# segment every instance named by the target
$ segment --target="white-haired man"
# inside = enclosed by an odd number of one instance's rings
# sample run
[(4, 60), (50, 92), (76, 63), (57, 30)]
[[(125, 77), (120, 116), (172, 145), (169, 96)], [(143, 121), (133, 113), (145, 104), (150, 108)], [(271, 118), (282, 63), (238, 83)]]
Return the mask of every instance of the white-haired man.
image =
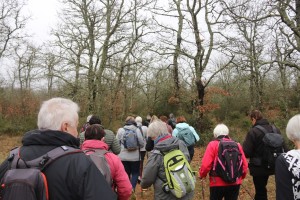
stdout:
[[(53, 162), (43, 171), (46, 176), (48, 185), (49, 197), (50, 200), (95, 200), (100, 198), (109, 200), (112, 199), (116, 199), (116, 195), (112, 191), (102, 175), (94, 164), (87, 158), (83, 152), (64, 155)], [(42, 103), (38, 116), (38, 129), (26, 133), (22, 140), (22, 146), (19, 153), (22, 160), (27, 161), (35, 159), (60, 146), (79, 147), (79, 142), (77, 138), (78, 114), (79, 109), (78, 105), (69, 99), (61, 98), (53, 98)], [(1, 180), (8, 168), (9, 162), (10, 161), (6, 160), (0, 165), (0, 180)]]

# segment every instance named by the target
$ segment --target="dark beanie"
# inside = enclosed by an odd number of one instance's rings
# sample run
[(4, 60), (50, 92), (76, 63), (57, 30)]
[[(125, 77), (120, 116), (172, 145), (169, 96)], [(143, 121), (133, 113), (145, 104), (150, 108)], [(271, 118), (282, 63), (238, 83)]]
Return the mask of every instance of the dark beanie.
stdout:
[(100, 124), (95, 124), (88, 126), (86, 130), (85, 131), (85, 140), (90, 140), (95, 139), (100, 140), (105, 136), (105, 132), (103, 128)]

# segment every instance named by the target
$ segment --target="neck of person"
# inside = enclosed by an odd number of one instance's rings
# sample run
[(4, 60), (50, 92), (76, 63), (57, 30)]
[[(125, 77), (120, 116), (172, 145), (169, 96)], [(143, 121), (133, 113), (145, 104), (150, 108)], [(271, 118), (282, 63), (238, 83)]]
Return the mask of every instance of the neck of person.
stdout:
[(295, 149), (300, 150), (300, 141), (294, 141)]

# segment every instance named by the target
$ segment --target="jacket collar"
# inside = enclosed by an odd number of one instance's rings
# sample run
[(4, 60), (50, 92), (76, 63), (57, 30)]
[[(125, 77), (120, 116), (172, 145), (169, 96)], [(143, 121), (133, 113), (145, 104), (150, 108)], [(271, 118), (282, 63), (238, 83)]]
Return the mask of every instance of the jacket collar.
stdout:
[(67, 145), (65, 146), (79, 147), (79, 139), (75, 137), (68, 133), (56, 130), (40, 130), (36, 129), (38, 130), (33, 130), (26, 133), (25, 134), (22, 140), (23, 147), (24, 146), (35, 145), (41, 145), (58, 146)]

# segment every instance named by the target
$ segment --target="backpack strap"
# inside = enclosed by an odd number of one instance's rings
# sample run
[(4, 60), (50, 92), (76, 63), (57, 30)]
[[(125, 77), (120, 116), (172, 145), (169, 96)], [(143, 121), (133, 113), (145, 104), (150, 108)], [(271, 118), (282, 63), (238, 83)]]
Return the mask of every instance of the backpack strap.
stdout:
[(104, 155), (109, 152), (110, 151), (108, 151), (104, 149), (87, 149), (83, 151), (86, 155), (90, 155), (91, 154), (86, 154), (90, 152), (95, 153), (102, 155)]
[[(264, 127), (260, 125), (256, 125), (255, 127), (262, 131), (262, 132), (266, 134), (267, 133), (270, 131), (267, 131)], [(274, 133), (277, 133), (276, 129), (274, 125), (271, 125), (272, 129), (273, 134)]]
[(144, 139), (146, 139), (146, 135), (145, 137), (142, 129), (142, 126), (138, 126), (139, 129)]
[[(166, 153), (163, 152), (156, 149), (155, 149), (150, 152), (160, 155), (162, 155), (162, 158)], [(168, 182), (167, 181), (165, 178), (165, 180), (158, 175), (160, 174), (157, 175), (158, 179), (159, 179), (164, 183)], [(164, 162), (162, 159), (162, 164)]]
[(27, 161), (23, 160), (20, 156), (20, 151), (21, 147), (17, 148), (12, 150), (10, 154), (14, 156), (13, 157), (11, 163), (11, 168), (26, 168), (35, 167), (40, 169), (41, 170), (42, 170), (47, 166), (60, 157), (61, 157), (68, 154), (74, 153), (78, 153), (83, 152), (80, 150), (72, 147), (66, 146), (59, 146), (61, 147), (57, 147), (43, 155), (35, 159)]

